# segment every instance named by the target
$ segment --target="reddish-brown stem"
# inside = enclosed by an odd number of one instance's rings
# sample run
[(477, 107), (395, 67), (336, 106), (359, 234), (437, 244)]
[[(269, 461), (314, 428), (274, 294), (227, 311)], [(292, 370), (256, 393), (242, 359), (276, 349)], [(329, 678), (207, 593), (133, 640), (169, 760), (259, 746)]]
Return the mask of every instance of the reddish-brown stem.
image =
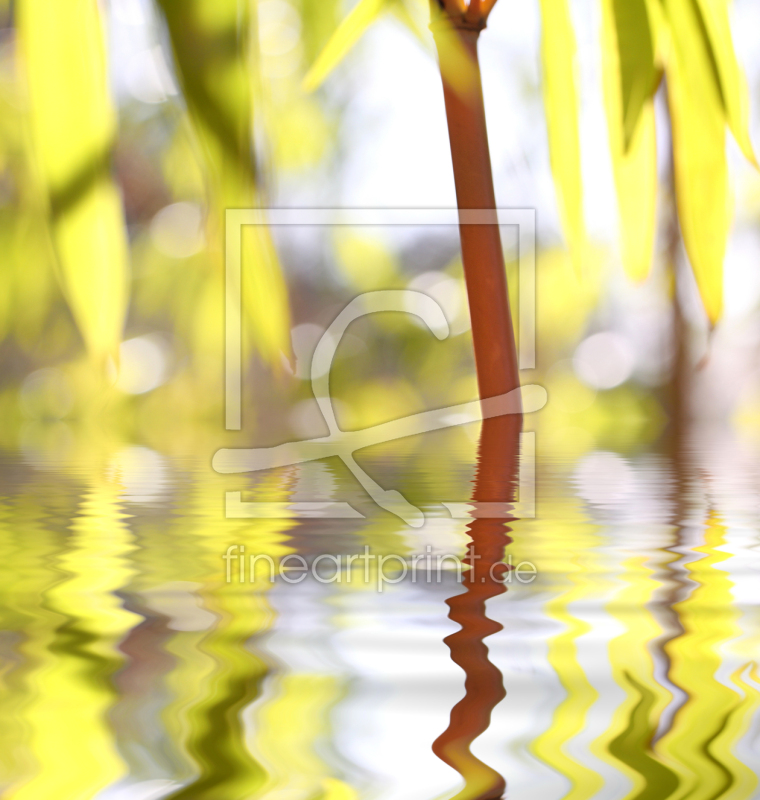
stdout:
[[(477, 48), (477, 43), (482, 23), (474, 25), (463, 19), (454, 21), (444, 16), (444, 20), (436, 20), (432, 27), (439, 54), (458, 207), (460, 211), (460, 239), (470, 312), (478, 382), (481, 399), (503, 394), (520, 386), (514, 334), (508, 300), (505, 266), (496, 212), (488, 224), (465, 224), (461, 212), (468, 209), (493, 210), (496, 206)], [(451, 36), (458, 36), (472, 64), (466, 89), (452, 86), (446, 78), (448, 71), (443, 60), (451, 57)]]
[[(444, 640), (450, 650), (452, 660), (465, 671), (465, 697), (452, 709), (449, 726), (433, 744), (434, 753), (463, 776), (466, 786), (453, 800), (497, 800), (503, 796), (506, 786), (504, 777), (473, 754), (470, 748), (473, 741), (489, 728), (492, 711), (506, 695), (501, 672), (489, 659), (485, 638), (503, 629), (501, 625), (486, 616), (486, 601), (505, 592), (506, 566), (503, 561), (505, 548), (512, 540), (507, 519), (481, 518), (473, 519), (468, 528), (472, 541), (465, 562), (472, 566), (464, 580), (466, 588), (446, 601), (450, 609), (449, 618), (462, 627)], [(476, 503), (513, 503), (519, 466), (520, 420), (510, 415), (483, 420), (472, 500)]]

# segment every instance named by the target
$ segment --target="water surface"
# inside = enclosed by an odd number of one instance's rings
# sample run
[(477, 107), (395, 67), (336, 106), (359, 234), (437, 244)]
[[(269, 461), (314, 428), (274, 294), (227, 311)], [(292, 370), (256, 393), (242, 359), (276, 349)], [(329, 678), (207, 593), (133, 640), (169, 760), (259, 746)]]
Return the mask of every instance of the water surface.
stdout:
[[(657, 452), (557, 454), (537, 444), (535, 518), (517, 518), (520, 503), (500, 519), (453, 519), (441, 502), (513, 502), (519, 458), (498, 443), (477, 460), (473, 436), (431, 434), (423, 447), (403, 442), (359, 454), (361, 465), (385, 488), (396, 488), (426, 512), (426, 524), (417, 530), (372, 505), (341, 462), (319, 462), (257, 475), (216, 475), (205, 457), (174, 459), (144, 447), (125, 447), (96, 459), (55, 458), (32, 452), (3, 455), (0, 507), (2, 590), (0, 775), (3, 797), (17, 799), (149, 798), (307, 800), (478, 798), (683, 798), (755, 798), (760, 765), (758, 645), (758, 458), (751, 446), (723, 437), (721, 446), (694, 447), (675, 459)], [(226, 519), (225, 492), (242, 491), (246, 502), (347, 501), (364, 516), (354, 519)], [(240, 582), (240, 559), (224, 561), (232, 546), (236, 555), (303, 556), (309, 566), (322, 554), (320, 573), (269, 580), (265, 558)], [(476, 567), (458, 575), (452, 560), (476, 553)], [(398, 572), (416, 556), (422, 559), (414, 578)], [(378, 590), (377, 560), (386, 555), (386, 580)], [(498, 566), (524, 564), (521, 581)], [(445, 569), (424, 570), (440, 556), (451, 557)], [(370, 567), (346, 558), (373, 555)]]

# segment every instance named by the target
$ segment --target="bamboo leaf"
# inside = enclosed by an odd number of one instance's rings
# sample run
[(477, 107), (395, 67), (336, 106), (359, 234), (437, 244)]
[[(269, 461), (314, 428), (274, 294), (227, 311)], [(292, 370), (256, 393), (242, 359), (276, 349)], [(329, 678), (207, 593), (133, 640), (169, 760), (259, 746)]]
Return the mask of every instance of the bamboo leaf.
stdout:
[[(193, 127), (199, 142), (208, 186), (211, 209), (211, 236), (218, 257), (223, 255), (225, 209), (230, 208), (251, 208), (259, 205), (253, 143), (253, 96), (251, 83), (249, 50), (250, 20), (246, 5), (234, 0), (158, 0), (168, 27), (173, 50), (175, 66)], [(282, 352), (290, 352), (289, 314), (286, 284), (268, 231), (264, 227), (244, 237), (242, 265), (244, 271), (245, 321), (257, 351), (273, 365), (280, 366)]]
[(612, 0), (612, 8), (618, 57), (617, 72), (621, 88), (621, 108), (624, 130), (624, 144), (626, 149), (630, 147), (640, 116), (645, 105), (651, 98), (657, 83), (658, 77), (654, 61), (654, 43), (645, 0)]
[(665, 13), (663, 6), (663, 0), (645, 0), (645, 5), (647, 12), (649, 26), (652, 43), (655, 64), (658, 70), (658, 74), (661, 73), (664, 63), (664, 53), (667, 49), (670, 34)]
[(749, 132), (749, 95), (745, 77), (736, 57), (731, 34), (728, 4), (727, 0), (697, 0), (718, 72), (722, 97), (729, 126), (745, 157), (757, 167), (757, 163)]
[[(620, 19), (616, 16), (619, 0), (602, 0), (602, 44), (604, 95), (614, 176), (617, 193), (620, 224), (622, 261), (627, 274), (635, 281), (641, 281), (648, 275), (652, 261), (656, 215), (657, 175), (655, 125), (653, 103), (650, 95), (639, 110), (637, 123), (627, 142), (623, 110), (624, 104), (624, 81), (620, 79), (624, 61), (619, 49)], [(648, 36), (648, 31), (639, 33)], [(634, 44), (629, 40), (626, 46)]]
[(567, 0), (541, 0), (542, 34), (541, 48), (543, 72), (543, 92), (548, 131), (551, 165), (557, 191), (560, 214), (576, 270), (580, 275), (585, 245), (578, 114), (578, 100), (575, 76), (575, 40)]
[(387, 5), (387, 0), (360, 0), (340, 24), (306, 75), (303, 83), (305, 91), (312, 91), (319, 87), (331, 72), (335, 69), (366, 30), (377, 18)]
[(32, 143), (43, 190), (49, 202), (53, 238), (57, 251), (63, 287), (73, 314), (90, 353), (99, 358), (116, 352), (120, 341), (127, 304), (128, 250), (121, 199), (110, 173), (110, 154), (117, 126), (109, 91), (104, 38), (97, 0), (61, 0), (52, 4), (39, 0), (20, 0), (17, 7), (17, 22), (29, 96)]
[(672, 130), (676, 198), (681, 230), (686, 249), (709, 320), (714, 324), (721, 315), (723, 306), (723, 264), (730, 221), (727, 164), (725, 145), (725, 120), (721, 95), (709, 49), (693, 0), (668, 0), (666, 7), (674, 46), (667, 63), (668, 99)]
[(324, 46), (339, 24), (341, 14), (339, 0), (300, 0), (295, 4), (301, 16), (302, 28), (301, 37), (304, 49), (304, 57), (307, 63), (312, 63), (322, 50)]

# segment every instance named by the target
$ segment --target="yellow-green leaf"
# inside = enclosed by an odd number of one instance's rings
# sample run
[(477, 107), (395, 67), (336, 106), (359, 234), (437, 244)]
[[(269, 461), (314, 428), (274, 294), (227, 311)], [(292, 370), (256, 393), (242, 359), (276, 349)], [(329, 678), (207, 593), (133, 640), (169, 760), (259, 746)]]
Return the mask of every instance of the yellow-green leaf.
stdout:
[(722, 97), (729, 126), (737, 142), (748, 160), (757, 165), (749, 131), (749, 95), (745, 77), (736, 57), (731, 34), (728, 4), (727, 0), (697, 0), (702, 16), (719, 76)]
[(306, 63), (312, 63), (322, 50), (325, 44), (336, 29), (341, 17), (341, 5), (340, 0), (300, 0), (295, 4), (300, 15), (302, 27), (301, 38)]
[(128, 256), (121, 197), (108, 172), (98, 175), (83, 195), (65, 211), (55, 214), (53, 225), (54, 238), (65, 282), (67, 298), (89, 350), (95, 356), (110, 354), (115, 357), (122, 335), (125, 314), (128, 302), (127, 264)]
[(612, 0), (611, 15), (613, 19), (618, 65), (616, 69), (621, 88), (621, 111), (624, 129), (624, 144), (626, 148), (630, 147), (642, 111), (646, 103), (650, 101), (656, 87), (657, 79), (657, 72), (654, 61), (654, 49), (652, 33), (645, 0)]
[(277, 253), (269, 228), (265, 225), (242, 226), (242, 287), (243, 305), (249, 329), (255, 339), (254, 344), (262, 354), (266, 355), (272, 365), (280, 367), (283, 354), (291, 354), (288, 295)]
[(580, 275), (586, 241), (584, 224), (578, 113), (578, 101), (575, 72), (575, 40), (567, 0), (541, 0), (542, 35), (541, 48), (543, 72), (543, 90), (552, 170), (557, 191), (561, 219), (570, 247), (576, 270)]
[[(198, 139), (209, 189), (211, 238), (218, 261), (222, 260), (224, 241), (223, 228), (226, 208), (254, 208), (260, 205), (253, 142), (253, 99), (249, 45), (250, 21), (247, 4), (232, 0), (159, 0), (170, 34), (176, 68), (194, 130)], [(262, 228), (253, 232), (245, 231), (242, 259), (245, 322), (258, 352), (273, 365), (281, 364), (281, 353), (290, 351), (290, 318), (285, 281), (268, 231)]]
[(99, 357), (116, 352), (120, 341), (127, 302), (128, 251), (121, 200), (110, 173), (110, 157), (117, 123), (109, 92), (104, 36), (97, 0), (59, 0), (53, 4), (40, 0), (20, 0), (17, 6), (17, 22), (29, 96), (32, 142), (37, 168), (50, 209), (53, 238), (57, 250), (64, 291), (90, 354)]
[(709, 320), (714, 324), (723, 312), (723, 264), (730, 221), (727, 164), (725, 144), (725, 118), (718, 84), (693, 0), (668, 0), (666, 8), (674, 43), (666, 68), (669, 106), (672, 130), (676, 198), (681, 231), (686, 249)]
[(365, 31), (387, 6), (387, 0), (360, 0), (340, 24), (312, 66), (304, 79), (304, 88), (308, 91), (312, 91), (319, 87), (327, 77), (339, 64)]
[(626, 142), (624, 115), (622, 111), (624, 104), (624, 83), (621, 79), (622, 59), (619, 48), (620, 19), (616, 16), (619, 0), (602, 0), (602, 44), (604, 95), (614, 176), (618, 201), (622, 261), (627, 274), (635, 281), (643, 280), (649, 273), (652, 261), (656, 214), (657, 179), (655, 123), (652, 97), (648, 97), (639, 110), (637, 123), (631, 134), (630, 141)]

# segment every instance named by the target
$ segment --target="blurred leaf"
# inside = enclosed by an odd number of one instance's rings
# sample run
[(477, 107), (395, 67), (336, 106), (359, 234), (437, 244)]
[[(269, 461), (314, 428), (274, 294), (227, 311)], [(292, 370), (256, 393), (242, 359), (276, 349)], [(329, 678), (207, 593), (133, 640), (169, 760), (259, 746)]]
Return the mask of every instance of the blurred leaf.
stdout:
[[(317, 89), (343, 59), (370, 25), (386, 10), (390, 11), (412, 34), (425, 49), (429, 50), (429, 31), (426, 23), (422, 22), (419, 4), (413, 0), (360, 0), (339, 26), (305, 77), (303, 85), (306, 92)], [(436, 32), (436, 37), (440, 66), (443, 77), (457, 92), (464, 93), (470, 90), (477, 75), (470, 57), (459, 36), (454, 35), (454, 30), (439, 26)], [(444, 14), (435, 6), (431, 6), (425, 12), (431, 15)]]
[(621, 89), (621, 111), (624, 129), (624, 145), (626, 149), (630, 147), (640, 116), (645, 105), (651, 98), (656, 86), (658, 76), (654, 61), (654, 45), (645, 0), (612, 0), (612, 11), (618, 55), (616, 71)]
[(667, 63), (668, 97), (672, 130), (676, 200), (683, 239), (709, 320), (713, 325), (721, 315), (723, 304), (723, 264), (730, 221), (727, 166), (725, 146), (725, 120), (719, 86), (705, 33), (694, 0), (667, 0), (666, 9), (675, 46)]
[[(258, 206), (257, 177), (253, 146), (253, 110), (249, 50), (251, 28), (248, 4), (232, 0), (158, 0), (166, 20), (173, 48), (175, 65), (203, 160), (211, 203), (211, 232), (217, 254), (223, 253), (224, 241), (223, 232), (225, 210), (229, 208), (250, 208)], [(243, 253), (244, 286), (248, 287), (244, 304), (245, 319), (257, 350), (273, 365), (280, 365), (280, 353), (290, 348), (287, 290), (268, 231), (262, 228), (252, 235), (246, 235)]]
[(206, 189), (203, 170), (191, 131), (187, 125), (180, 125), (175, 132), (173, 138), (163, 152), (161, 162), (163, 180), (171, 192), (173, 197), (179, 200), (202, 200)]
[(632, 131), (630, 141), (626, 138), (624, 107), (625, 80), (620, 80), (623, 67), (620, 40), (620, 18), (616, 15), (620, 0), (602, 0), (602, 45), (604, 92), (611, 154), (619, 208), (622, 260), (627, 273), (634, 281), (642, 280), (648, 275), (652, 261), (656, 215), (657, 175), (654, 107), (650, 95), (639, 108), (637, 123)]
[[(266, 795), (286, 797), (309, 797), (324, 800), (353, 800), (357, 797), (345, 783), (325, 777), (330, 770), (325, 761), (321, 745), (329, 728), (329, 715), (341, 696), (341, 684), (334, 676), (293, 671), (280, 677), (261, 708), (262, 726), (255, 743), (256, 752), (261, 753), (265, 763), (272, 765)], [(325, 792), (314, 791), (321, 783)]]
[[(270, 124), (272, 159), (276, 169), (284, 171), (303, 169), (317, 164), (324, 155), (332, 132), (323, 112), (313, 97), (300, 92), (281, 99), (273, 109), (269, 118)], [(309, 131), (309, 135), (304, 137), (304, 131)]]
[[(255, 347), (268, 358), (272, 366), (279, 368), (282, 362), (282, 355), (291, 353), (290, 324), (287, 290), (270, 230), (266, 225), (247, 225), (242, 227), (242, 281), (243, 303)], [(255, 267), (250, 263), (255, 257)]]
[(296, 0), (296, 5), (299, 10), (302, 23), (302, 38), (307, 63), (311, 63), (315, 60), (326, 44), (338, 25), (340, 17), (340, 0)]
[(719, 76), (722, 97), (729, 125), (735, 138), (746, 158), (756, 166), (757, 164), (749, 132), (749, 96), (745, 78), (736, 58), (731, 33), (727, 0), (697, 0)]
[(467, 97), (473, 89), (480, 91), (478, 65), (475, 63), (462, 38), (448, 22), (444, 12), (431, 5), (431, 26), (434, 31), (434, 38), (438, 55), (439, 67), (443, 81), (448, 84), (461, 96)]
[(319, 87), (327, 77), (345, 57), (361, 36), (387, 6), (387, 0), (359, 0), (349, 13), (340, 24), (312, 66), (304, 79), (304, 88), (308, 91), (312, 91)]
[(609, 257), (589, 246), (585, 266), (587, 280), (578, 281), (571, 267), (569, 254), (563, 249), (541, 249), (537, 255), (537, 280), (536, 295), (542, 299), (537, 308), (537, 340), (539, 344), (541, 359), (547, 359), (548, 364), (563, 357), (568, 342), (579, 342), (588, 325), (594, 309), (600, 301), (601, 292), (605, 282), (605, 272)]
[(32, 138), (37, 167), (50, 208), (53, 237), (59, 258), (64, 290), (90, 353), (98, 358), (116, 352), (120, 341), (127, 304), (128, 250), (121, 200), (110, 171), (110, 154), (117, 126), (109, 92), (103, 30), (96, 0), (60, 0), (52, 5), (41, 0), (20, 0), (17, 7), (18, 26), (30, 101)]
[(670, 35), (669, 33), (665, 11), (663, 7), (663, 0), (645, 0), (645, 3), (652, 42), (654, 61), (658, 70), (662, 69), (664, 62), (663, 55), (667, 49)]
[(575, 40), (567, 0), (541, 0), (542, 34), (541, 48), (543, 72), (543, 88), (552, 170), (557, 191), (561, 219), (570, 247), (576, 272), (580, 275), (586, 241), (584, 224), (577, 95), (575, 75)]
[(375, 237), (361, 234), (349, 228), (335, 228), (334, 243), (336, 254), (336, 264), (352, 288), (363, 292), (386, 288), (394, 281), (399, 273), (399, 266), (394, 255), (383, 241)]
[(333, 778), (323, 778), (324, 800), (356, 800), (360, 796), (353, 787), (340, 780)]
[[(96, 478), (91, 481), (71, 522), (70, 541), (67, 547), (50, 556), (60, 563), (66, 577), (45, 592), (50, 613), (39, 620), (40, 632), (30, 646), (36, 666), (34, 697), (24, 709), (24, 724), (30, 732), (30, 750), (39, 765), (32, 778), (12, 794), (20, 800), (30, 800), (59, 794), (64, 797), (96, 797), (129, 771), (109, 730), (106, 716), (113, 702), (112, 674), (126, 659), (116, 648), (137, 621), (137, 615), (125, 609), (116, 592), (133, 572), (125, 555), (133, 549), (131, 532), (124, 521), (118, 484)], [(70, 620), (69, 634), (78, 645), (72, 645), (60, 628), (60, 619)], [(92, 761), (80, 759), (83, 752), (92, 754)]]

